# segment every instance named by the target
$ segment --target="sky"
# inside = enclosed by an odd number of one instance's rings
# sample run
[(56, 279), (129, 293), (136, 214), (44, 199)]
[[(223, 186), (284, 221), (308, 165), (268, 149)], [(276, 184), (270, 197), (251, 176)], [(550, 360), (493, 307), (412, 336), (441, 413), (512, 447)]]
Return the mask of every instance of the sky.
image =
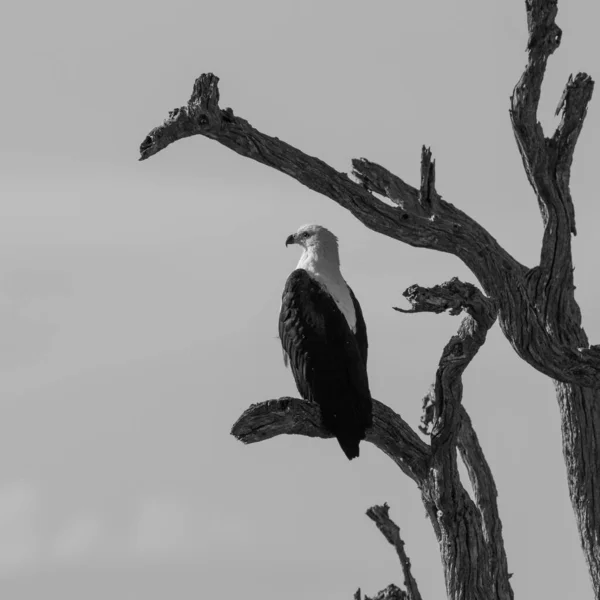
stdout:
[[(220, 77), (221, 102), (261, 130), (349, 172), (351, 158), (365, 156), (418, 185), (420, 146), (429, 145), (436, 159), (438, 192), (483, 224), (520, 261), (532, 267), (538, 260), (542, 229), (536, 201), (526, 179), (508, 119), (509, 96), (525, 65), (526, 19), (522, 0), (446, 2), (323, 0), (223, 0), (216, 2), (109, 0), (101, 2), (12, 2), (0, 25), (3, 124), (0, 151), (0, 596), (14, 600), (44, 598), (116, 600), (209, 597), (350, 599), (358, 586), (369, 595), (403, 578), (394, 552), (364, 513), (369, 506), (386, 502), (401, 530), (424, 598), (445, 597), (437, 544), (415, 485), (375, 447), (363, 443), (359, 460), (347, 461), (335, 441), (286, 436), (245, 447), (229, 434), (231, 426), (249, 404), (296, 393), (291, 373), (284, 367), (277, 334), (277, 317), (283, 283), (299, 259), (297, 247), (284, 248), (285, 238), (304, 223), (319, 222), (339, 235), (343, 274), (360, 300), (370, 335), (369, 375), (372, 393), (418, 427), (422, 399), (432, 381), (441, 351), (460, 323), (458, 316), (396, 313), (391, 306), (406, 306), (401, 293), (412, 284), (434, 285), (455, 277), (476, 282), (456, 257), (410, 247), (371, 232), (340, 207), (289, 178), (198, 136), (180, 141), (149, 160), (138, 163), (138, 145), (172, 108), (186, 104), (196, 76), (211, 71)], [(514, 597), (592, 599), (592, 594), (570, 506), (561, 449), (559, 416), (551, 382), (518, 358), (496, 325), (464, 376), (464, 400), (496, 479)], [(578, 234), (574, 242), (577, 294), (590, 341), (600, 339), (596, 225), (600, 219), (595, 178), (600, 150), (600, 111), (595, 97), (575, 154), (572, 179)], [(594, 2), (560, 0), (558, 23), (563, 28), (562, 48), (551, 58), (539, 114), (548, 134), (558, 124), (553, 113), (569, 74), (582, 70), (600, 80), (599, 8)]]

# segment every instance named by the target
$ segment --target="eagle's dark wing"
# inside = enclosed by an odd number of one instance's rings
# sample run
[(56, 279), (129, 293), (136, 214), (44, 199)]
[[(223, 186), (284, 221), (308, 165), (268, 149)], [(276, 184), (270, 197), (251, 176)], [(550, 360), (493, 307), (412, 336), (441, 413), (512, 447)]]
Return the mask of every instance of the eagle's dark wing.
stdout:
[[(365, 430), (372, 424), (372, 405), (366, 368), (366, 330), (361, 312), (360, 319), (363, 326), (361, 336), (355, 336), (333, 298), (303, 269), (297, 269), (291, 273), (284, 288), (279, 322), (279, 334), (284, 351), (287, 355), (299, 393), (306, 399), (317, 402), (320, 406), (324, 426), (336, 436), (348, 458), (358, 456), (358, 442), (365, 437)], [(359, 348), (359, 339), (364, 348)]]

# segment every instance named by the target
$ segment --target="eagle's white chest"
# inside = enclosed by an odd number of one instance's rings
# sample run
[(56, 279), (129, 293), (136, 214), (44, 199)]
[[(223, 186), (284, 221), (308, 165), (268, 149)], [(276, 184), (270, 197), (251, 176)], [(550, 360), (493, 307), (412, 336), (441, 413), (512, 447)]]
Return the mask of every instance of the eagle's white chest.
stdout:
[(352, 332), (356, 334), (356, 315), (353, 301), (347, 285), (343, 279), (340, 281), (333, 280), (313, 274), (313, 275), (319, 282), (325, 288), (335, 301), (338, 307), (344, 316)]
[(356, 334), (356, 314), (353, 301), (348, 286), (342, 276), (338, 266), (330, 265), (321, 261), (317, 262), (310, 260), (303, 256), (296, 267), (306, 270), (329, 293), (344, 316), (352, 332)]

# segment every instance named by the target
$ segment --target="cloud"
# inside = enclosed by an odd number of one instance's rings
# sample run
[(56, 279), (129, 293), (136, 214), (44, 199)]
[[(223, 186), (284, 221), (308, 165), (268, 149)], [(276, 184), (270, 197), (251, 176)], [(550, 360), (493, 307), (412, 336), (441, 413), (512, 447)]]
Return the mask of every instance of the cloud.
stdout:
[(144, 501), (140, 507), (137, 519), (134, 525), (132, 543), (132, 552), (138, 557), (145, 557), (150, 558), (171, 556), (177, 554), (189, 553), (195, 547), (196, 533), (195, 520), (189, 507), (180, 501), (166, 498), (152, 498)]
[(24, 571), (51, 566), (67, 568), (80, 565), (106, 563), (124, 565), (131, 561), (142, 562), (164, 561), (175, 558), (179, 560), (188, 558), (200, 549), (199, 517), (190, 505), (180, 499), (169, 497), (152, 497), (141, 500), (132, 518), (123, 530), (108, 527), (103, 515), (92, 511), (78, 511), (63, 522), (62, 526), (50, 533), (47, 526), (51, 523), (52, 515), (42, 510), (39, 490), (29, 482), (18, 481), (0, 487), (0, 578), (8, 577)]
[(36, 529), (36, 520), (39, 502), (37, 490), (30, 484), (21, 481), (9, 484), (0, 489), (0, 574), (5, 575), (30, 566), (36, 562), (39, 556), (40, 548), (39, 538)]
[(103, 527), (99, 519), (91, 515), (80, 515), (70, 520), (67, 524), (57, 535), (52, 544), (51, 553), (52, 558), (61, 563), (73, 563), (84, 559), (98, 550), (102, 543), (104, 535)]

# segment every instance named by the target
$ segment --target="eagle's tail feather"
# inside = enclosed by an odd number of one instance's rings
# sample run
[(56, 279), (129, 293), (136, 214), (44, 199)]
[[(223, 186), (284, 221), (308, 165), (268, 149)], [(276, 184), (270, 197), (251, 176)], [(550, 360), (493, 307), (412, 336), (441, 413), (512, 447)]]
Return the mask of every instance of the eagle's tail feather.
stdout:
[(335, 411), (326, 410), (331, 407), (322, 407), (323, 425), (334, 434), (347, 458), (351, 460), (359, 456), (359, 442), (365, 439), (367, 430), (372, 426), (372, 411), (370, 397), (366, 403), (357, 398), (345, 395), (343, 399), (336, 403), (339, 408)]
[(359, 441), (356, 437), (352, 436), (348, 436), (338, 435), (337, 438), (340, 445), (343, 451), (349, 460), (359, 457)]

